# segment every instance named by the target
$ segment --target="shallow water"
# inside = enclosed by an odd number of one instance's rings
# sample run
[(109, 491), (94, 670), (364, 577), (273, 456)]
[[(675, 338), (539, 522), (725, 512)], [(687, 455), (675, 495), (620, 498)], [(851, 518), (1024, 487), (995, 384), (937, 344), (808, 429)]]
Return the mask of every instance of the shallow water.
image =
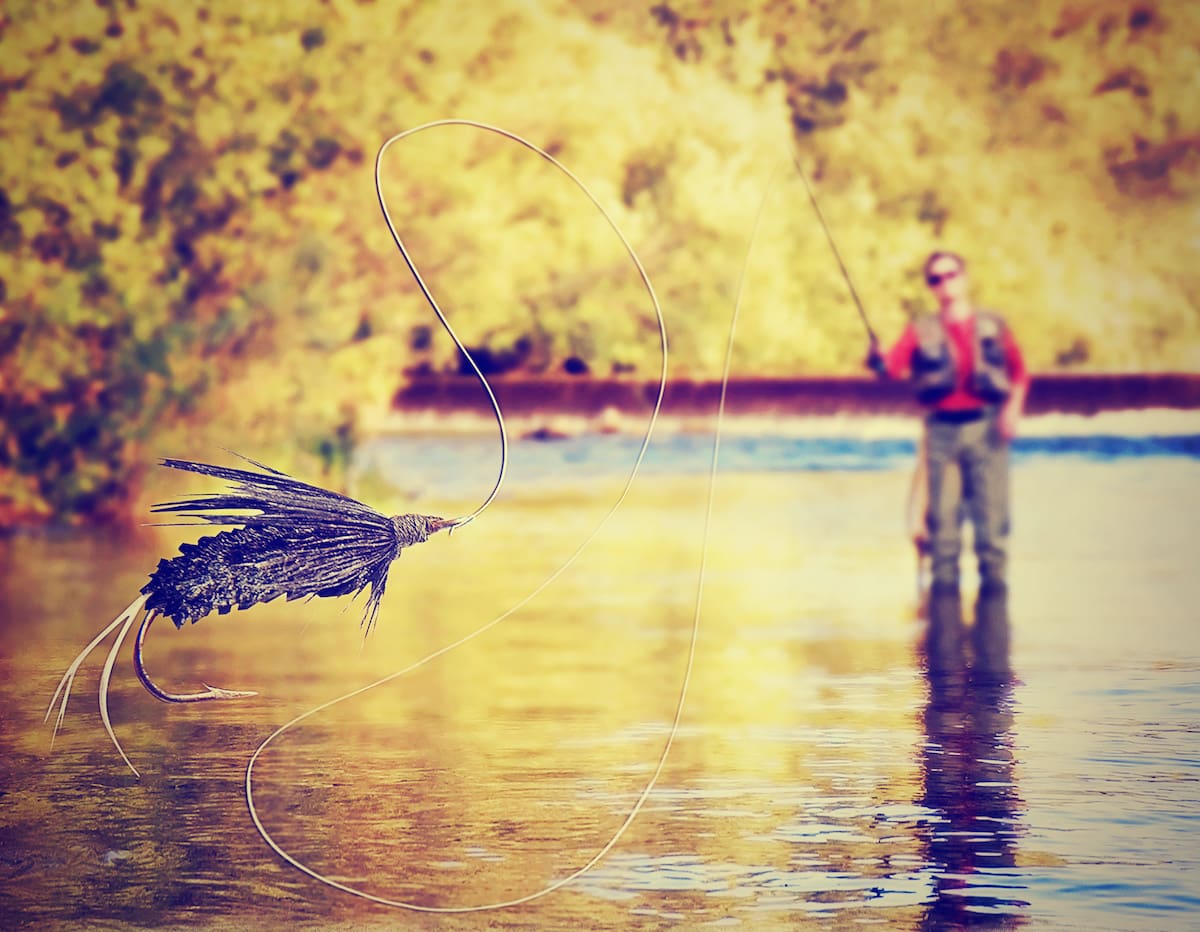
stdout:
[[(632, 449), (620, 438), (515, 445), (505, 492), (476, 523), (405, 552), (393, 569), (377, 628), (365, 643), (356, 628), (362, 606), (321, 600), (211, 618), (180, 632), (158, 625), (147, 647), (151, 672), (176, 690), (204, 681), (261, 691), (254, 700), (168, 707), (144, 693), (123, 656), (112, 684), (112, 721), (141, 778), (126, 769), (101, 729), (94, 699), (101, 656), (86, 664), (53, 751), (41, 716), (62, 671), (78, 650), (131, 600), (156, 562), (187, 536), (179, 529), (151, 529), (124, 540), (86, 533), (0, 540), (4, 571), (0, 644), (0, 911), (5, 927), (104, 927), (517, 928), (816, 927), (1189, 928), (1200, 913), (1200, 649), (1195, 606), (1200, 603), (1200, 456), (1195, 438), (1027, 440), (1016, 452), (1012, 595), (977, 604), (967, 561), (960, 632), (943, 604), (934, 629), (916, 619), (913, 556), (902, 536), (911, 447), (902, 441), (733, 439), (717, 481), (697, 649), (680, 728), (657, 785), (628, 830), (594, 868), (555, 893), (506, 910), (446, 915), (394, 911), (322, 886), (276, 857), (252, 826), (242, 792), (247, 759), (276, 727), (307, 709), (395, 671), (477, 628), (523, 598), (571, 554), (619, 494)], [(708, 450), (704, 437), (671, 437), (656, 449), (628, 500), (576, 562), (540, 595), (486, 634), (413, 672), (314, 717), (270, 746), (254, 769), (254, 797), (269, 833), (292, 855), (316, 870), (376, 895), (436, 907), (474, 906), (532, 894), (586, 864), (623, 824), (661, 756), (685, 676), (696, 602)], [(411, 439), (366, 451), (358, 493), (386, 510), (468, 511), (489, 487), (495, 447), (469, 438)], [(406, 488), (388, 491), (377, 476), (404, 474)]]

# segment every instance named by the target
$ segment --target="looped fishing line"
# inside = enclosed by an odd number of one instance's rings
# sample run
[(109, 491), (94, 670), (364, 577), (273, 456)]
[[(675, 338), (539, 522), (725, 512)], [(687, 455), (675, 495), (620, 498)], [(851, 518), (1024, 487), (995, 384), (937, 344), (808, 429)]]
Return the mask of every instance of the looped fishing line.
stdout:
[(616, 501), (573, 553), (536, 588), (504, 612), (463, 637), (389, 675), (302, 713), (277, 729), (262, 742), (248, 761), (244, 788), (250, 817), (265, 843), (283, 860), (322, 884), (376, 904), (427, 913), (462, 914), (506, 908), (528, 903), (554, 892), (590, 871), (617, 843), (641, 811), (660, 778), (679, 728), (693, 668), (698, 638), (707, 549), (734, 336), (739, 315), (750, 252), (767, 199), (764, 193), (744, 260), (726, 348), (701, 545), (701, 557), (695, 603), (685, 669), (671, 725), (654, 770), (621, 825), (585, 864), (542, 888), (522, 896), (490, 903), (460, 906), (431, 906), (376, 895), (326, 876), (285, 851), (268, 832), (259, 815), (253, 798), (253, 773), (256, 762), (275, 739), (312, 716), (408, 674), (489, 631), (529, 603), (569, 568), (609, 521), (628, 495), (648, 448), (663, 401), (667, 377), (667, 340), (665, 323), (660, 306), (646, 272), (622, 232), (582, 181), (548, 153), (514, 133), (475, 121), (456, 119), (427, 123), (391, 137), (382, 146), (376, 161), (376, 184), (380, 205), (391, 233), (424, 296), (459, 350), (466, 356), (491, 401), (500, 433), (502, 448), (501, 466), (495, 487), (476, 511), (452, 523), (458, 527), (477, 517), (494, 499), (503, 480), (507, 441), (502, 410), (484, 375), (459, 339), (424, 282), (392, 222), (381, 188), (380, 165), (384, 153), (392, 143), (437, 126), (462, 125), (498, 134), (531, 149), (563, 172), (583, 191), (618, 236), (639, 272), (655, 310), (661, 340), (662, 360), (657, 398), (632, 469)]
[(392, 144), (435, 127), (461, 125), (497, 134), (532, 150), (564, 173), (589, 199), (616, 234), (636, 268), (654, 307), (660, 337), (661, 366), (655, 402), (634, 463), (618, 498), (576, 550), (534, 590), (495, 618), (459, 639), (389, 675), (302, 713), (277, 729), (260, 744), (248, 762), (244, 786), (247, 805), (253, 823), (267, 845), (286, 862), (325, 885), (382, 905), (435, 913), (463, 913), (515, 906), (548, 894), (586, 872), (609, 851), (643, 805), (666, 759), (666, 749), (652, 780), (643, 791), (632, 812), (609, 842), (582, 868), (543, 889), (512, 900), (488, 904), (458, 907), (429, 906), (374, 895), (323, 875), (284, 850), (269, 833), (258, 814), (253, 795), (253, 767), (273, 741), (308, 718), (412, 672), (489, 631), (525, 606), (563, 574), (592, 542), (626, 499), (646, 454), (662, 404), (667, 381), (668, 361), (667, 333), (661, 307), (648, 276), (634, 250), (615, 222), (583, 182), (549, 153), (520, 136), (497, 127), (461, 118), (430, 122), (392, 136), (380, 147), (375, 166), (376, 191), (386, 224), (411, 273), (444, 329), (470, 364), (490, 400), (498, 426), (501, 443), (501, 461), (495, 485), (478, 509), (449, 523), (456, 528), (473, 520), (495, 499), (503, 481), (507, 459), (507, 435), (500, 405), (485, 376), (458, 336), (423, 279), (393, 223), (382, 189), (381, 172), (382, 158)]

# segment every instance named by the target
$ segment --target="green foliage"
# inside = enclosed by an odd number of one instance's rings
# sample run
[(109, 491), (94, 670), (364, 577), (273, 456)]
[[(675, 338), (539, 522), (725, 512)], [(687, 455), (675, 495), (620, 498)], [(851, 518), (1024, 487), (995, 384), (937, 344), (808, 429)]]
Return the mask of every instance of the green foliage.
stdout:
[[(739, 375), (859, 371), (862, 329), (790, 160), (794, 151), (809, 174), (876, 327), (886, 338), (927, 301), (918, 271), (929, 250), (947, 246), (968, 256), (979, 299), (1007, 313), (1034, 367), (1195, 369), (1200, 362), (1196, 192), (1200, 155), (1196, 49), (1200, 7), (1154, 2), (1028, 5), (935, 3), (916, 18), (902, 0), (732, 3), (724, 0), (617, 6), (601, 0), (294, 4), (247, 0), (181, 6), (160, 0), (10, 2), (0, 20), (0, 410), (0, 521), (119, 515), (153, 454), (278, 447), (334, 470), (361, 423), (384, 411), (405, 371), (455, 371), (460, 363), (397, 255), (374, 200), (373, 155), (390, 134), (436, 118), (469, 117), (521, 133), (562, 160), (613, 214), (646, 265), (669, 320), (673, 373), (708, 378), (718, 372), (738, 279), (747, 270), (736, 364)], [(576, 186), (545, 162), (503, 138), (448, 125), (393, 146), (383, 165), (384, 192), (403, 239), (464, 341), (524, 373), (560, 372), (569, 358), (598, 375), (657, 371), (653, 309), (621, 245)], [(760, 233), (746, 251), (762, 203)]]

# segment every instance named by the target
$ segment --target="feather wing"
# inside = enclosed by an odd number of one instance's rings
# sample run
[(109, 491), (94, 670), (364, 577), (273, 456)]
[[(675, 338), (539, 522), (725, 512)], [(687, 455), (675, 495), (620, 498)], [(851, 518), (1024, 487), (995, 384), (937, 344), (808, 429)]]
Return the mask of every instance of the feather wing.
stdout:
[(413, 514), (388, 518), (352, 498), (299, 481), (255, 462), (264, 473), (175, 459), (163, 459), (162, 465), (220, 479), (229, 484), (229, 490), (155, 505), (154, 513), (171, 513), (203, 523), (233, 528), (182, 546), (178, 555), (161, 561), (142, 592), (148, 596), (146, 607), (169, 617), (179, 627), (215, 612), (222, 614), (279, 598), (334, 597), (358, 593), (369, 585), (370, 591), (362, 619), (369, 632), (385, 589), (389, 568), (404, 546), (423, 541), (439, 526), (438, 519)]

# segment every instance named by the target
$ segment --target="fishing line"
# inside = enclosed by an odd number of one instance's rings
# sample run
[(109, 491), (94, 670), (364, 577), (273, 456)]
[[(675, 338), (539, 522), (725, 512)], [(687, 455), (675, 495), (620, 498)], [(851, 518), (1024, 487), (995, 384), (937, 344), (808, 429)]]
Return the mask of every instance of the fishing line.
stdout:
[[(259, 745), (248, 762), (244, 786), (249, 815), (265, 843), (283, 860), (322, 884), (376, 903), (418, 911), (440, 913), (464, 913), (515, 906), (551, 893), (590, 869), (613, 847), (644, 803), (654, 785), (651, 781), (614, 837), (585, 866), (542, 890), (518, 898), (496, 903), (459, 907), (434, 907), (377, 896), (327, 877), (284, 850), (272, 837), (261, 820), (253, 796), (253, 770), (259, 758), (277, 738), (314, 715), (406, 675), (486, 633), (528, 604), (565, 572), (596, 537), (626, 499), (647, 452), (662, 404), (667, 382), (668, 352), (665, 318), (649, 277), (628, 240), (602, 205), (582, 181), (549, 153), (515, 133), (487, 124), (464, 119), (448, 119), (427, 123), (394, 135), (382, 145), (376, 160), (376, 182), (378, 199), (389, 230), (425, 298), (459, 350), (465, 355), (490, 399), (500, 432), (502, 456), (497, 482), (482, 504), (471, 513), (450, 523), (456, 528), (474, 519), (494, 500), (502, 483), (507, 455), (507, 437), (502, 410), (484, 374), (466, 349), (426, 285), (394, 225), (382, 192), (380, 168), (384, 152), (394, 143), (434, 127), (459, 125), (494, 133), (532, 150), (560, 170), (588, 197), (618, 237), (637, 270), (654, 308), (660, 337), (661, 363), (656, 399), (633, 466), (615, 502), (572, 554), (530, 593), (495, 618), (466, 635), (395, 672), (304, 712), (278, 728)], [(654, 779), (665, 765), (665, 750)], [(682, 713), (682, 694), (676, 721)]]
[[(283, 849), (272, 837), (261, 820), (253, 799), (253, 766), (272, 741), (306, 719), (369, 690), (406, 675), (488, 631), (527, 604), (563, 573), (577, 558), (624, 501), (642, 461), (661, 405), (666, 383), (666, 347), (665, 324), (650, 282), (638, 264), (658, 317), (662, 340), (663, 360), (658, 397), (635, 464), (618, 499), (587, 538), (558, 569), (523, 599), (482, 627), (394, 673), (301, 714), (272, 733), (251, 756), (246, 770), (245, 793), (251, 819), (267, 845), (284, 861), (324, 885), (377, 904), (419, 912), (439, 914), (462, 914), (502, 909), (529, 903), (556, 891), (587, 873), (614, 848), (644, 807), (661, 776), (679, 730), (694, 666), (699, 633), (716, 480), (736, 329), (740, 314), (751, 252), (777, 171), (768, 185), (757, 212), (740, 273), (724, 358), (701, 541), (701, 552), (695, 600), (685, 668), (671, 724), (654, 769), (629, 812), (610, 838), (580, 867), (540, 889), (518, 897), (485, 904), (462, 906), (430, 906), (373, 894), (341, 882), (317, 871)], [(534, 150), (566, 172), (553, 158), (514, 134), (470, 121), (460, 120), (426, 124), (432, 126), (453, 123), (494, 131)], [(608, 220), (608, 216), (579, 180), (567, 172)], [(495, 404), (496, 415), (502, 420), (500, 408)], [(425, 127), (419, 127), (403, 135), (409, 135)], [(406, 252), (406, 261), (416, 270)], [(610, 218), (609, 224), (620, 234)], [(632, 249), (626, 245), (636, 264)]]
[(495, 126), (466, 119), (445, 119), (426, 123), (394, 135), (382, 144), (375, 160), (375, 182), (377, 198), (389, 231), (414, 279), (442, 326), (466, 359), (489, 399), (500, 435), (500, 463), (494, 488), (482, 503), (468, 515), (449, 521), (451, 528), (460, 527), (472, 521), (490, 505), (498, 493), (506, 473), (508, 454), (508, 440), (503, 414), (492, 388), (476, 361), (460, 339), (424, 280), (398, 232), (390, 214), (383, 191), (381, 171), (384, 154), (393, 144), (429, 129), (446, 126), (465, 126), (494, 133), (517, 143), (534, 152), (565, 174), (598, 210), (618, 238), (636, 268), (653, 304), (660, 336), (661, 364), (659, 387), (654, 407), (630, 477), (613, 510), (622, 502), (644, 457), (662, 402), (666, 384), (668, 356), (665, 320), (648, 275), (630, 243), (612, 218), (585, 184), (568, 168), (540, 147), (516, 134)]

